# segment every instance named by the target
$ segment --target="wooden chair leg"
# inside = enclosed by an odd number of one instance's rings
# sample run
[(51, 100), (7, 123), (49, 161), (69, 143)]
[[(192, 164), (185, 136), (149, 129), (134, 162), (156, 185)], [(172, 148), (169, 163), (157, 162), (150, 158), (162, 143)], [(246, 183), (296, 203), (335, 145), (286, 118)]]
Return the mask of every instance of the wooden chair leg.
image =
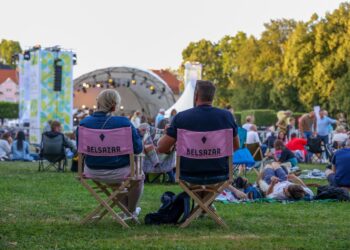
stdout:
[[(107, 209), (110, 214), (111, 212), (112, 217), (124, 227), (126, 228), (130, 228), (129, 227), (125, 222), (107, 203), (114, 199), (114, 197), (118, 194), (119, 190), (114, 191), (106, 200), (103, 200), (95, 191), (92, 187), (87, 184), (85, 180), (82, 180), (81, 182), (85, 187), (85, 188), (89, 190), (90, 192), (101, 205)], [(91, 217), (90, 218), (91, 220)]]
[(208, 213), (209, 216), (217, 223), (225, 228), (228, 228), (224, 221), (211, 209), (209, 208), (210, 204), (214, 201), (217, 196), (217, 194), (222, 192), (229, 184), (229, 182), (226, 182), (220, 186), (221, 185), (217, 185), (217, 193), (212, 193), (210, 192), (202, 199), (195, 193), (184, 183), (181, 180), (179, 183), (186, 193), (188, 193), (193, 200), (197, 203), (198, 209), (196, 206), (196, 209), (186, 221), (179, 227), (183, 228), (186, 227), (197, 217), (202, 210)]

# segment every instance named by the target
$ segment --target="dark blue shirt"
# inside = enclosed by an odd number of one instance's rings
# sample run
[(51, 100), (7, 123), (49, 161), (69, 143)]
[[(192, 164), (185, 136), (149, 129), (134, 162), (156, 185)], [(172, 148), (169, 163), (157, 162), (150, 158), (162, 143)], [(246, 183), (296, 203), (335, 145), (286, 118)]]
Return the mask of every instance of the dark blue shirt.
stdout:
[(335, 181), (338, 187), (339, 186), (350, 187), (350, 148), (344, 148), (336, 151), (333, 157), (332, 162), (334, 166), (335, 164)]
[[(96, 112), (91, 115), (85, 118), (80, 122), (80, 126), (81, 126), (93, 129), (102, 129), (103, 124), (104, 125), (103, 129), (111, 129), (125, 127), (132, 127), (132, 136), (134, 152), (136, 154), (142, 153), (142, 141), (137, 131), (130, 121), (126, 117), (112, 116), (107, 116), (107, 114), (103, 112)], [(123, 156), (119, 156), (111, 157), (103, 156), (99, 157), (95, 156), (86, 156), (85, 162), (88, 167), (92, 169), (115, 169), (124, 167), (130, 165), (129, 156), (124, 154)], [(77, 146), (78, 144), (78, 129), (77, 131)], [(109, 117), (109, 119), (106, 123), (106, 121)]]
[[(237, 136), (237, 126), (232, 115), (229, 111), (213, 107), (209, 105), (203, 105), (178, 113), (173, 119), (171, 125), (167, 130), (167, 135), (176, 139), (177, 137), (177, 129), (184, 129), (192, 131), (212, 131), (224, 129), (233, 129), (233, 137)], [(191, 177), (197, 177), (208, 180), (212, 177), (222, 177), (227, 180), (228, 176), (228, 170), (227, 157), (216, 159), (205, 159), (207, 160), (190, 159), (182, 156), (180, 161), (181, 167), (180, 178), (191, 181)]]

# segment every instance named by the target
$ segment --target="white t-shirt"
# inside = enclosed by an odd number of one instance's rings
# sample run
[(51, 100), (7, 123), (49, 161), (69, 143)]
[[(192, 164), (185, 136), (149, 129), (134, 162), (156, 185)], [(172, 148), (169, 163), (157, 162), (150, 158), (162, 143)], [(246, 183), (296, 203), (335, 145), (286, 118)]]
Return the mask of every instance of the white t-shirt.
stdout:
[(7, 140), (0, 139), (0, 158), (7, 156), (8, 157), (10, 155), (11, 151), (11, 147)]
[(335, 133), (333, 136), (333, 142), (337, 141), (338, 142), (344, 142), (350, 137), (345, 133)]
[[(273, 191), (271, 194), (267, 195), (267, 198), (271, 198), (281, 200), (286, 200), (288, 199), (285, 194), (283, 190), (289, 186), (294, 184), (294, 183), (287, 181), (282, 181), (284, 182), (279, 182), (274, 186)], [(303, 186), (304, 191), (311, 196), (309, 197), (312, 198), (313, 198), (314, 195), (312, 191), (308, 188)]]
[(248, 131), (250, 131), (250, 129), (253, 124), (249, 123), (246, 123), (241, 127), (247, 130)]
[(136, 117), (132, 119), (131, 122), (134, 126), (136, 128), (138, 128), (139, 127), (141, 123), (141, 119), (138, 117)]
[(261, 144), (259, 136), (257, 132), (255, 131), (248, 131), (247, 136), (246, 143), (249, 144), (257, 143)]

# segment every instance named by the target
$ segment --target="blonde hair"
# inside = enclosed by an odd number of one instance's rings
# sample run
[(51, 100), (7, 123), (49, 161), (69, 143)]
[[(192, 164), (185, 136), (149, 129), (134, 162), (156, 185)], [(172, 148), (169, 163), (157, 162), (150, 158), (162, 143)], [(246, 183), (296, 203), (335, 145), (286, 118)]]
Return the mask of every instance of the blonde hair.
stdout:
[[(119, 94), (116, 90), (112, 89), (107, 89), (100, 92), (96, 99), (97, 103), (97, 111), (107, 112), (108, 113), (112, 112), (119, 110), (119, 107), (121, 102), (121, 98)], [(113, 107), (115, 107), (115, 110), (113, 111)]]

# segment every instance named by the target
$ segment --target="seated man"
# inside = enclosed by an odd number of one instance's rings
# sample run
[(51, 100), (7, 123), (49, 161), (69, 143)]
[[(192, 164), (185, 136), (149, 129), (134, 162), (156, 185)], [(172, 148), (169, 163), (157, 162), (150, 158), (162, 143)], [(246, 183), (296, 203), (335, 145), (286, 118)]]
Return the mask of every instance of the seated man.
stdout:
[(261, 144), (261, 142), (259, 136), (257, 132), (257, 128), (256, 125), (252, 124), (250, 127), (250, 129), (247, 133), (247, 135), (246, 144), (250, 144), (259, 143), (260, 146)]
[[(62, 133), (62, 128), (60, 122), (56, 121), (52, 121), (51, 124), (51, 131), (45, 132), (43, 133), (42, 140), (41, 156), (45, 156), (43, 157), (46, 158), (50, 156), (55, 157), (61, 157), (61, 159), (57, 159), (57, 161), (60, 160), (65, 157), (65, 149), (68, 148), (75, 154), (77, 152), (75, 144)], [(52, 159), (54, 161), (55, 161), (53, 157)]]
[(349, 138), (346, 142), (345, 147), (336, 151), (332, 159), (332, 169), (327, 169), (326, 172), (327, 178), (331, 186), (340, 187), (345, 187), (349, 189), (350, 189), (350, 163), (349, 165), (350, 159), (350, 140)]
[[(131, 127), (132, 131), (132, 138), (134, 153), (137, 154), (141, 153), (142, 149), (142, 141), (137, 130), (128, 119), (129, 118), (113, 115), (118, 111), (121, 102), (121, 98), (118, 92), (113, 89), (106, 89), (99, 93), (96, 99), (97, 101), (97, 111), (85, 118), (80, 122), (80, 126), (93, 129), (111, 129), (127, 127)], [(85, 158), (84, 174), (99, 181), (107, 183), (120, 183), (131, 174), (130, 160), (129, 155), (113, 156), (95, 156), (87, 155)], [(136, 217), (141, 210), (137, 206), (141, 197), (143, 189), (143, 180), (140, 181), (129, 190), (129, 193), (122, 198), (123, 205), (127, 207)], [(79, 134), (77, 130), (77, 143), (79, 140)]]
[[(198, 80), (196, 86), (194, 97), (194, 105), (195, 107), (179, 113), (174, 117), (172, 123), (158, 143), (158, 151), (161, 153), (169, 153), (175, 144), (177, 139), (177, 129), (184, 129), (192, 131), (214, 131), (224, 129), (232, 129), (234, 141), (233, 144), (235, 150), (239, 149), (239, 139), (237, 135), (237, 126), (233, 119), (233, 115), (229, 111), (213, 107), (212, 104), (216, 90), (214, 84), (209, 81), (202, 81)], [(228, 166), (226, 157), (218, 159), (209, 159), (203, 160), (181, 157), (181, 169), (180, 178), (191, 183), (198, 184), (208, 184), (217, 183), (228, 179)]]
[(267, 165), (264, 170), (262, 174), (262, 180), (259, 181), (259, 185), (261, 189), (265, 194), (267, 198), (271, 198), (281, 200), (298, 200), (304, 198), (305, 196), (310, 199), (314, 198), (313, 197), (313, 192), (308, 188), (306, 186), (304, 182), (296, 176), (292, 174), (287, 174), (285, 170), (276, 162), (272, 162), (271, 165)]

